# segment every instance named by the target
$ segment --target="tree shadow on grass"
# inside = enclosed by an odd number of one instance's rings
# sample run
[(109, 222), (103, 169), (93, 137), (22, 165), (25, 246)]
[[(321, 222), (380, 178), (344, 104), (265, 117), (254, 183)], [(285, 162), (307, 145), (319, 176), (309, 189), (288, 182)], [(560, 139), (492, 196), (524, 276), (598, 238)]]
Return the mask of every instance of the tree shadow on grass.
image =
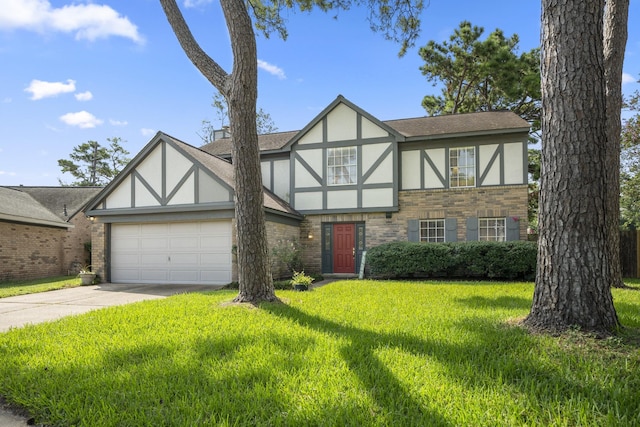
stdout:
[(488, 308), (501, 309), (526, 309), (531, 307), (531, 298), (526, 298), (510, 296), (501, 296), (494, 298), (490, 298), (479, 296), (473, 296), (466, 298), (460, 298), (456, 299), (456, 302), (462, 303), (474, 309), (484, 309)]
[[(22, 342), (18, 345), (0, 346), (0, 358), (8, 365), (0, 368), (0, 374), (20, 370), (18, 375), (12, 375), (13, 387), (32, 387), (29, 406), (38, 419), (61, 425), (296, 425), (352, 425), (445, 426), (466, 424), (483, 416), (483, 424), (541, 425), (557, 422), (559, 418), (541, 419), (547, 412), (555, 410), (570, 425), (584, 424), (597, 415), (564, 413), (562, 407), (576, 407), (576, 400), (598, 402), (620, 402), (620, 413), (630, 418), (640, 402), (633, 386), (617, 389), (617, 384), (628, 379), (615, 377), (608, 386), (585, 371), (575, 373), (565, 365), (553, 363), (539, 356), (538, 340), (520, 329), (504, 327), (493, 321), (475, 317), (461, 318), (453, 327), (464, 332), (458, 341), (427, 336), (418, 337), (401, 331), (376, 331), (341, 323), (282, 304), (262, 304), (259, 310), (287, 322), (270, 322), (271, 325), (295, 324), (293, 332), (255, 327), (251, 335), (239, 330), (233, 334), (207, 331), (180, 347), (165, 345), (163, 340), (132, 342), (126, 347), (101, 349), (97, 361), (72, 360), (52, 366), (21, 364), (20, 354), (31, 354), (38, 348), (35, 343)], [(339, 341), (338, 354), (359, 383), (373, 405), (345, 397), (332, 396), (307, 408), (298, 408), (290, 389), (280, 387), (280, 382), (298, 378), (304, 387), (308, 369), (317, 369), (304, 357), (315, 347), (317, 336), (306, 331), (329, 335)], [(486, 402), (449, 414), (434, 398), (436, 390), (421, 390), (418, 376), (429, 371), (434, 364), (444, 368), (443, 376), (447, 384), (455, 384), (456, 391), (443, 389), (438, 393), (450, 393), (458, 406), (464, 406), (465, 394), (483, 396), (487, 389), (507, 390), (501, 393), (517, 400), (522, 410), (506, 415)], [(396, 367), (389, 365), (381, 355), (392, 356), (403, 352), (423, 362), (423, 366), (412, 366), (416, 380), (402, 379)], [(269, 353), (257, 355), (253, 346), (255, 340), (265, 341)], [(494, 413), (477, 414), (484, 404)], [(39, 395), (41, 389), (56, 392), (51, 395)], [(499, 304), (523, 303), (509, 300)], [(487, 302), (473, 299), (470, 304)], [(599, 408), (606, 414), (608, 406)]]
[[(546, 412), (538, 409), (553, 405), (557, 408), (562, 408), (566, 402), (578, 398), (585, 400), (601, 398), (605, 394), (615, 401), (616, 390), (602, 390), (595, 379), (589, 383), (579, 382), (573, 376), (561, 371), (562, 367), (540, 362), (536, 355), (536, 341), (522, 329), (498, 325), (494, 322), (481, 318), (470, 318), (459, 321), (459, 327), (467, 331), (471, 337), (468, 342), (458, 343), (424, 337), (419, 338), (403, 333), (376, 332), (334, 322), (316, 315), (311, 315), (289, 305), (265, 305), (260, 307), (275, 315), (297, 322), (300, 326), (346, 339), (350, 343), (341, 349), (340, 353), (351, 371), (356, 375), (371, 398), (388, 417), (387, 421), (395, 425), (454, 425), (460, 422), (449, 418), (421, 392), (402, 382), (376, 354), (377, 349), (394, 348), (424, 359), (426, 366), (431, 359), (446, 367), (447, 375), (457, 384), (470, 390), (482, 391), (492, 387), (510, 389), (512, 394), (520, 396), (523, 406), (516, 416), (518, 424), (535, 424), (546, 421), (535, 418)], [(529, 419), (529, 411), (525, 410), (524, 405), (535, 407), (533, 419)], [(505, 423), (506, 419), (495, 419), (495, 423)], [(525, 301), (517, 299), (515, 304), (523, 305)]]

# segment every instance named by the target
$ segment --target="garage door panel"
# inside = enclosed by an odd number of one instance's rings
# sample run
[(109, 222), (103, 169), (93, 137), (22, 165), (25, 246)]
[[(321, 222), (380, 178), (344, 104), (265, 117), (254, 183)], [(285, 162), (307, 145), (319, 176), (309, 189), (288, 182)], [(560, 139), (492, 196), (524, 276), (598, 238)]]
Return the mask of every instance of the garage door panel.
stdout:
[(192, 253), (172, 253), (170, 261), (172, 268), (191, 267), (196, 267), (200, 266), (200, 254), (196, 252)]
[(111, 278), (112, 282), (196, 284), (225, 284), (231, 282), (231, 221), (208, 221), (200, 222), (154, 224), (113, 224), (111, 236)]
[(204, 253), (200, 255), (200, 264), (204, 266), (218, 268), (225, 267), (231, 263), (231, 256), (226, 254), (218, 253)]
[(150, 235), (154, 236), (161, 235), (166, 235), (168, 231), (168, 224), (144, 223), (146, 224), (138, 224), (139, 230), (140, 235)]
[(166, 267), (169, 262), (166, 253), (152, 253), (142, 252), (139, 257), (139, 264), (143, 266), (152, 266), (157, 268), (161, 268)]
[(116, 240), (113, 236), (112, 239), (112, 250), (120, 251), (131, 250), (139, 250), (139, 237), (134, 237), (120, 238)]
[(174, 282), (200, 282), (200, 276), (199, 271), (187, 270), (170, 270), (170, 280)]
[(170, 240), (169, 247), (173, 250), (192, 250), (195, 248), (199, 248), (199, 242), (200, 238), (197, 236), (181, 236), (179, 237), (171, 237)]
[(111, 281), (114, 282), (132, 281), (135, 282), (140, 280), (139, 270), (136, 266), (136, 268), (119, 268), (118, 270), (112, 271)]
[(202, 281), (212, 283), (227, 283), (231, 282), (231, 273), (228, 271), (222, 271), (211, 270), (207, 271), (202, 271), (201, 278)]
[(200, 247), (206, 249), (218, 250), (220, 247), (220, 241), (226, 241), (224, 240), (230, 241), (230, 236), (224, 235), (218, 235), (214, 236), (205, 236), (201, 237), (200, 242)]
[(167, 238), (151, 237), (142, 237), (139, 239), (140, 243), (140, 247), (143, 249), (152, 249), (150, 250), (159, 249), (165, 249), (169, 247)]
[(128, 253), (125, 252), (121, 253), (112, 253), (112, 257), (111, 261), (113, 265), (118, 265), (123, 267), (127, 267), (138, 266), (140, 262), (138, 253)]
[(140, 273), (139, 277), (142, 282), (151, 283), (161, 283), (169, 281), (169, 274), (167, 269), (151, 269), (143, 268), (145, 269), (140, 269)]
[(193, 222), (195, 223), (173, 223), (169, 224), (169, 229), (172, 234), (191, 234), (191, 235), (199, 233), (200, 225), (202, 223)]

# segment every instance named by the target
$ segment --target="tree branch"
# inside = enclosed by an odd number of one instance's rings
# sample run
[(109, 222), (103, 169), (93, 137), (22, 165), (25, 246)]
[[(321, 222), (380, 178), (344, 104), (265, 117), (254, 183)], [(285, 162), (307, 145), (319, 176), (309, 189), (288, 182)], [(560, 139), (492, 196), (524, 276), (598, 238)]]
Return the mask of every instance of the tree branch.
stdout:
[(199, 45), (193, 36), (175, 0), (160, 0), (166, 16), (180, 44), (187, 56), (196, 67), (210, 82), (215, 87), (223, 94), (228, 93), (228, 73), (223, 70)]

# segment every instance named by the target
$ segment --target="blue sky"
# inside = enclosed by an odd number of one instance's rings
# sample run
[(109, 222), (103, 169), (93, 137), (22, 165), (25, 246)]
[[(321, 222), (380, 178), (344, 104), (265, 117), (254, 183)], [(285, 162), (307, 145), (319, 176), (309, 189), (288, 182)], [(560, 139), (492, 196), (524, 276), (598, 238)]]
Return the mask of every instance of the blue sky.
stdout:
[[(160, 130), (198, 147), (201, 143), (199, 133), (203, 118), (217, 123), (211, 104), (214, 89), (188, 60), (176, 40), (157, 0), (1, 0), (0, 17), (0, 185), (58, 185), (58, 178), (70, 183), (73, 178), (60, 172), (57, 160), (68, 157), (74, 147), (92, 139), (106, 146), (108, 137), (121, 137), (133, 157)], [(431, 40), (444, 41), (464, 19), (485, 28), (485, 35), (500, 27), (508, 37), (516, 32), (520, 37), (520, 52), (539, 46), (540, 2), (532, 0), (431, 0), (422, 15), (422, 32), (417, 44), (402, 59), (397, 56), (399, 46), (370, 31), (364, 9), (326, 14), (320, 12), (287, 14), (289, 39), (258, 37), (259, 79), (259, 106), (269, 113), (280, 131), (301, 129), (340, 93), (381, 120), (423, 116), (425, 112), (421, 106), (422, 96), (439, 92), (421, 76), (418, 48)], [(185, 17), (202, 47), (226, 70), (230, 70), (232, 60), (227, 32), (217, 2), (210, 0), (178, 0)], [(640, 88), (640, 25), (640, 5), (631, 1), (623, 92), (630, 93)]]

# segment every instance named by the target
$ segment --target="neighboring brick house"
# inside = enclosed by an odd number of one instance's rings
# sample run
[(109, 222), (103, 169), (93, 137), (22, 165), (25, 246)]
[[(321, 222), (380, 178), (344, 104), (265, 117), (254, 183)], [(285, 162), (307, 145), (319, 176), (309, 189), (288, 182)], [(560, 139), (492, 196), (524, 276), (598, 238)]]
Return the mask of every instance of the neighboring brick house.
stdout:
[[(328, 274), (355, 274), (359, 269), (362, 252), (369, 247), (392, 241), (425, 241), (526, 240), (527, 196), (527, 157), (528, 123), (513, 113), (504, 111), (381, 121), (339, 95), (333, 102), (300, 131), (263, 135), (259, 138), (270, 247), (291, 241), (301, 245), (306, 271)], [(198, 149), (159, 132), (125, 170), (90, 203), (87, 213), (96, 218), (92, 243), (101, 250), (100, 263), (104, 277), (112, 281), (186, 283), (222, 283), (236, 279), (232, 250), (235, 239), (233, 220), (233, 176), (230, 139), (220, 139)]]
[(91, 224), (82, 211), (87, 202), (99, 192), (100, 188), (90, 187), (0, 187), (0, 280), (29, 279), (71, 274), (80, 265), (89, 263), (89, 253), (86, 249), (86, 244), (91, 242)]

